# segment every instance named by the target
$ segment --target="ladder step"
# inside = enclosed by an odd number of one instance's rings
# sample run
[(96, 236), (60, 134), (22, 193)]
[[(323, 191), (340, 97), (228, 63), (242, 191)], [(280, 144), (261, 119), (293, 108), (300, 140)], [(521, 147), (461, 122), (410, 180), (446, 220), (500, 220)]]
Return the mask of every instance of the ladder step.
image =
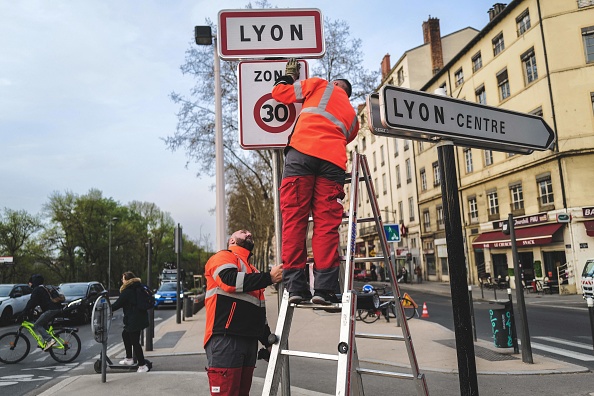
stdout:
[(358, 367), (357, 372), (361, 374), (365, 374), (379, 376), (404, 379), (414, 380), (415, 376), (411, 374), (403, 373), (391, 372), (387, 371), (377, 370), (363, 368), (359, 368)]
[(397, 335), (387, 334), (382, 334), (362, 333), (355, 333), (355, 337), (359, 338), (376, 339), (388, 340), (399, 341), (405, 341), (406, 339), (405, 337)]
[[(356, 263), (361, 262), (382, 262), (384, 261), (384, 257), (382, 256), (377, 256), (373, 257), (364, 257), (354, 258), (354, 262)], [(344, 261), (345, 259), (346, 261), (346, 256), (341, 256), (340, 259)]]
[(318, 353), (309, 352), (303, 351), (287, 350), (283, 350), (279, 352), (283, 355), (294, 356), (300, 357), (317, 359), (328, 360), (338, 361), (338, 355), (334, 355)]

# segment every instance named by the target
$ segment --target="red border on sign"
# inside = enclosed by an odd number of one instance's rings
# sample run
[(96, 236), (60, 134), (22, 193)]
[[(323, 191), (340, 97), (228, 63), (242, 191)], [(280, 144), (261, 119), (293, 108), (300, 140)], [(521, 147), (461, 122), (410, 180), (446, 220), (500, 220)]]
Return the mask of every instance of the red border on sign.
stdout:
[[(249, 55), (254, 56), (285, 55), (312, 54), (321, 54), (323, 50), (322, 23), (321, 12), (318, 10), (284, 10), (278, 11), (273, 10), (269, 11), (223, 11), (219, 13), (220, 57), (245, 56)], [(307, 16), (314, 17), (315, 22), (316, 46), (308, 48), (276, 49), (230, 50), (227, 45), (227, 19), (231, 18), (246, 17), (268, 17), (266, 16), (277, 17), (286, 17)]]
[(289, 104), (285, 105), (288, 110), (288, 115), (287, 119), (284, 124), (275, 127), (265, 124), (260, 115), (260, 111), (262, 106), (265, 102), (269, 100), (273, 100), (272, 92), (261, 97), (256, 103), (254, 107), (254, 119), (257, 124), (260, 128), (266, 132), (271, 133), (281, 133), (287, 131), (287, 127), (293, 124), (296, 118), (296, 110), (294, 104)]

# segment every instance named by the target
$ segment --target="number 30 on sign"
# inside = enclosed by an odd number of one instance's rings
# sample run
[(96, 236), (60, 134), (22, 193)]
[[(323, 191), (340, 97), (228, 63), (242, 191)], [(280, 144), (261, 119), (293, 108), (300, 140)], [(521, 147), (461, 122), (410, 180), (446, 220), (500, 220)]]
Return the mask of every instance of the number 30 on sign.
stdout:
[[(271, 91), (277, 78), (283, 75), (287, 59), (277, 61), (248, 61), (239, 63), (239, 119), (240, 145), (245, 149), (257, 149), (280, 148), (285, 146), (301, 109), (301, 104), (284, 104), (276, 101), (272, 98)], [(300, 80), (308, 77), (307, 64), (304, 60), (300, 60), (301, 67)]]

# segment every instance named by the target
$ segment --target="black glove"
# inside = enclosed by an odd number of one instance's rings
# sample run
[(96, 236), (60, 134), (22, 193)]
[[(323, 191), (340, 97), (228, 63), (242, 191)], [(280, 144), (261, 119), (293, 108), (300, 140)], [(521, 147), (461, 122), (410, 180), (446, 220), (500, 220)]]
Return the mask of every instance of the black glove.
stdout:
[(291, 58), (287, 63), (285, 71), (285, 75), (290, 76), (292, 77), (295, 82), (299, 77), (300, 73), (300, 68), (301, 66), (295, 58)]
[(267, 348), (263, 347), (258, 352), (257, 356), (257, 360), (264, 360), (267, 362), (269, 361), (270, 357), (270, 353)]

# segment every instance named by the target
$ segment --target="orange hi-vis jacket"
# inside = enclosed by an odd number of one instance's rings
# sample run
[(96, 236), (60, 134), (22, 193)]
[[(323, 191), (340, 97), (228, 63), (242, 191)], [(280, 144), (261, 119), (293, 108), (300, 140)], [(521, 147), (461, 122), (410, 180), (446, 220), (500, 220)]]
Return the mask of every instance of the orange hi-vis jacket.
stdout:
[(302, 111), (287, 144), (302, 153), (333, 163), (346, 171), (346, 145), (356, 137), (359, 127), (356, 114), (345, 91), (324, 79), (314, 77), (296, 82), (292, 85), (282, 79), (278, 80), (272, 91), (272, 95), (275, 100), (287, 104), (298, 102), (303, 102)]
[(231, 246), (229, 250), (221, 250), (209, 259), (205, 267), (205, 276), (207, 288), (205, 299), (206, 317), (206, 325), (204, 341), (204, 346), (213, 334), (241, 336), (258, 338), (264, 345), (268, 344), (266, 339), (270, 333), (266, 320), (264, 289), (272, 283), (270, 273), (262, 273), (249, 263), (250, 250), (237, 246)]

